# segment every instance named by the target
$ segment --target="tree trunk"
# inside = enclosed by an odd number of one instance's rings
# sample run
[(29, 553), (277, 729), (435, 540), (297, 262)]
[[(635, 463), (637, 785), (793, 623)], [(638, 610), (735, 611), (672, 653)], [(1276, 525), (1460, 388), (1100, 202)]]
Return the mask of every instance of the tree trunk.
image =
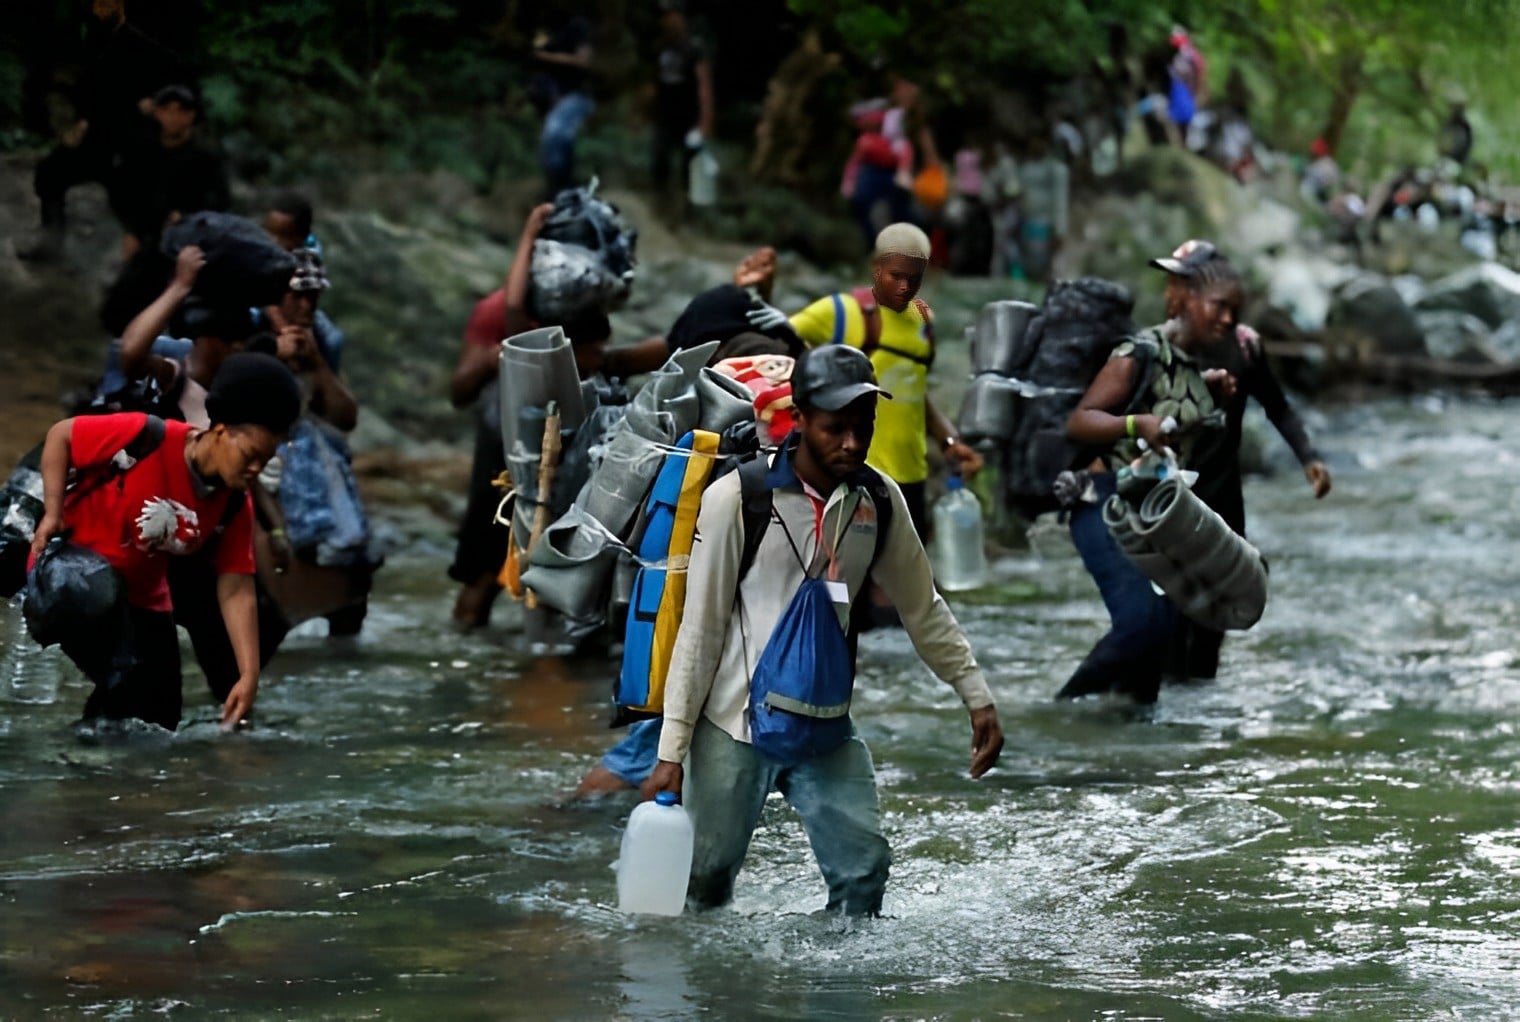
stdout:
[(820, 81), (840, 64), (839, 54), (825, 53), (817, 29), (809, 29), (795, 50), (783, 61), (770, 81), (756, 130), (756, 146), (751, 165), (751, 173), (758, 180), (793, 185), (802, 183), (804, 159), (811, 150), (814, 129), (811, 98)]
[(1338, 152), (1352, 109), (1360, 95), (1365, 82), (1363, 71), (1363, 54), (1347, 54), (1340, 62), (1332, 89), (1331, 104), (1321, 136), (1333, 154)]

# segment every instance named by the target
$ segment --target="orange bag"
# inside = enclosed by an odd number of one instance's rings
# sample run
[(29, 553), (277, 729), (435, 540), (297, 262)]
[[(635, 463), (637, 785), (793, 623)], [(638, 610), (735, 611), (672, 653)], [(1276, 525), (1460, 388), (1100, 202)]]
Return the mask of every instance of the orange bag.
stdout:
[(916, 201), (927, 211), (936, 211), (947, 202), (949, 195), (949, 180), (942, 166), (936, 163), (925, 167), (914, 179), (912, 189)]

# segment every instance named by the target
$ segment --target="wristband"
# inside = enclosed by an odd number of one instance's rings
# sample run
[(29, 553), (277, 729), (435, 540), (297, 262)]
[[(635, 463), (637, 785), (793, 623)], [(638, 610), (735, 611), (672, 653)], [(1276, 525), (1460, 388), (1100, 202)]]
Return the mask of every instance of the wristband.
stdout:
[(1132, 438), (1137, 437), (1136, 419), (1136, 415), (1130, 414), (1125, 417), (1125, 436)]
[(285, 538), (286, 533), (283, 527), (277, 527), (272, 529), (268, 530), (268, 535), (273, 538)]
[(947, 436), (944, 441), (944, 446), (947, 450), (960, 442), (958, 437), (951, 436)]

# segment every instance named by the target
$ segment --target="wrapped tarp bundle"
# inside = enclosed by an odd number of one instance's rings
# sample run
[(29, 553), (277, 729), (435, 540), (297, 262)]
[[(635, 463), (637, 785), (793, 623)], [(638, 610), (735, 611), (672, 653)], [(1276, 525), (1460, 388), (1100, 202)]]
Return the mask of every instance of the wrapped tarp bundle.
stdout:
[(1220, 631), (1249, 629), (1260, 619), (1267, 601), (1267, 567), (1259, 551), (1231, 528), (1216, 512), (1206, 506), (1179, 478), (1173, 476), (1154, 486), (1136, 509), (1117, 493), (1102, 507), (1103, 518), (1121, 549), (1190, 619)]
[(635, 278), (634, 254), (638, 234), (612, 205), (595, 196), (593, 186), (564, 190), (555, 197), (554, 208), (534, 244), (529, 293), (531, 307), (540, 321), (569, 322), (592, 313), (605, 314), (622, 306), (628, 299)]
[(557, 410), (561, 434), (572, 438), (586, 417), (585, 395), (575, 362), (572, 346), (562, 327), (552, 326), (515, 334), (503, 342), (499, 358), (499, 392), (501, 429), (507, 469), (517, 495), (513, 520), (514, 537), (519, 548), (526, 550), (539, 500), (538, 483), (541, 450), (549, 406)]
[(570, 340), (560, 326), (550, 326), (517, 334), (503, 341), (499, 358), (500, 404), (503, 444), (509, 456), (521, 438), (536, 448), (542, 437), (520, 438), (518, 430), (523, 408), (545, 409), (551, 401), (557, 404), (563, 430), (572, 431), (579, 426), (585, 415), (584, 395)]
[(637, 529), (639, 511), (668, 450), (690, 429), (701, 428), (719, 432), (754, 417), (752, 402), (743, 386), (705, 366), (718, 344), (713, 342), (674, 354), (633, 399), (571, 508), (550, 525), (531, 553), (521, 583), (534, 592), (539, 602), (561, 612), (571, 637), (585, 636), (606, 622), (612, 573)]

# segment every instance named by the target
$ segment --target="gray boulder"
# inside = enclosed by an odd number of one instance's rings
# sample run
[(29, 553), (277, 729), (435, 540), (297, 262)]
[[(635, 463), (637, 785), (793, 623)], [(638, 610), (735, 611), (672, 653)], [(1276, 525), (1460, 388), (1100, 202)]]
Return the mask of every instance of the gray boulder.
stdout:
[(1326, 324), (1337, 333), (1370, 342), (1373, 350), (1381, 354), (1414, 355), (1424, 354), (1423, 333), (1415, 314), (1394, 286), (1385, 278), (1376, 274), (1363, 274), (1345, 284), (1334, 296)]
[(1448, 361), (1483, 364), (1499, 361), (1500, 357), (1493, 344), (1490, 330), (1483, 320), (1470, 314), (1453, 310), (1418, 310), (1417, 318), (1425, 336), (1425, 349), (1431, 357)]
[(1511, 320), (1520, 319), (1520, 274), (1497, 263), (1485, 262), (1468, 267), (1444, 277), (1432, 284), (1417, 306), (1423, 311), (1447, 310), (1472, 314), (1492, 328), (1498, 328)]

